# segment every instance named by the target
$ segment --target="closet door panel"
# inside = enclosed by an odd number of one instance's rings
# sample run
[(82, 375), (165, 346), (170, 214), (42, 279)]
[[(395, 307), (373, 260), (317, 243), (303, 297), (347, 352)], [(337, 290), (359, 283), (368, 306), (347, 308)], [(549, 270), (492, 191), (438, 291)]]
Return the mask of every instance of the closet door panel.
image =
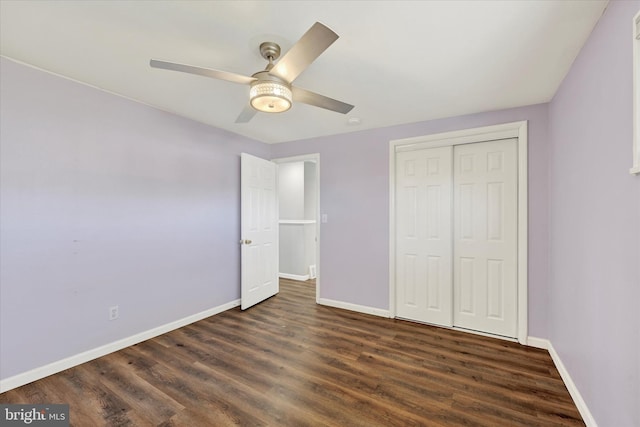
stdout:
[(453, 262), (454, 326), (510, 337), (516, 337), (517, 331), (517, 142), (513, 139), (455, 146), (453, 154), (453, 197), (454, 201), (453, 216)]
[(452, 326), (452, 198), (452, 147), (437, 148), (397, 153), (396, 158), (396, 303), (396, 313), (398, 317), (445, 326)]

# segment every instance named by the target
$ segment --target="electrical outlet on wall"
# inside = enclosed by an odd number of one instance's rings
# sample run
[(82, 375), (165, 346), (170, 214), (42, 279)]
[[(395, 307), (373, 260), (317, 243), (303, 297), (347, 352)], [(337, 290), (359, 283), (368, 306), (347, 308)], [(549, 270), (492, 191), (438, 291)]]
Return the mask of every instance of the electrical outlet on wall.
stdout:
[(116, 304), (116, 306), (109, 307), (109, 320), (114, 320), (118, 318), (119, 316), (119, 308)]

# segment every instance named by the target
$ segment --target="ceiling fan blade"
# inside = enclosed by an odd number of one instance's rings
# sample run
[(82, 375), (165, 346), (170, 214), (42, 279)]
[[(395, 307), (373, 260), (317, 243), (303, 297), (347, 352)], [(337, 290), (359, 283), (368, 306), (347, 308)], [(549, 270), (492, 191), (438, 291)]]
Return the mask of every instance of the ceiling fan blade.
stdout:
[(256, 115), (257, 111), (249, 104), (245, 107), (237, 118), (235, 122), (236, 123), (246, 123), (248, 122)]
[(253, 77), (245, 76), (229, 72), (206, 68), (182, 64), (151, 59), (150, 64), (151, 67), (156, 68), (177, 71), (219, 79), (241, 84), (249, 84), (256, 79)]
[(338, 35), (323, 24), (316, 22), (300, 39), (277, 63), (269, 72), (269, 73), (281, 78), (290, 83), (294, 80), (318, 57), (334, 42), (338, 39)]
[(293, 100), (296, 102), (300, 102), (314, 106), (337, 112), (344, 114), (346, 114), (352, 110), (354, 106), (313, 92), (296, 87), (292, 87)]

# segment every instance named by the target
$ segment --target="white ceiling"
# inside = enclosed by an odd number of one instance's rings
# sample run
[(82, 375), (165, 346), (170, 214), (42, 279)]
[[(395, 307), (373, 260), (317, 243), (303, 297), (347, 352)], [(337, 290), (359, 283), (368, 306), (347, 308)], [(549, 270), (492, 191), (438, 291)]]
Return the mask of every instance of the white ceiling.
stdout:
[[(268, 143), (274, 143), (546, 102), (550, 101), (572, 63), (605, 8), (607, 1), (290, 1), (0, 1), (0, 51), (2, 55), (204, 123)], [(248, 86), (149, 67), (150, 58), (201, 66), (250, 75), (266, 66), (257, 49), (262, 41), (276, 41), (285, 53), (316, 20), (322, 22), (341, 36), (295, 81), (295, 85), (355, 105), (348, 116), (297, 103), (286, 114), (259, 114), (248, 124), (233, 123), (248, 101)], [(361, 119), (360, 126), (347, 125), (349, 117)]]

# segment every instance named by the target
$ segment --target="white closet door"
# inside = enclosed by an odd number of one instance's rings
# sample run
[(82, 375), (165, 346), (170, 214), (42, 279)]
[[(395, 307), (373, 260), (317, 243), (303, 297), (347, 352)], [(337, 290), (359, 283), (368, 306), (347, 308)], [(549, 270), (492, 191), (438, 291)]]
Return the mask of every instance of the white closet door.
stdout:
[(452, 326), (452, 240), (451, 219), (452, 157), (453, 151), (452, 146), (396, 153), (396, 313), (398, 317), (445, 326)]
[(510, 337), (516, 337), (517, 332), (517, 139), (454, 146), (454, 258), (453, 262), (454, 288), (454, 326)]

